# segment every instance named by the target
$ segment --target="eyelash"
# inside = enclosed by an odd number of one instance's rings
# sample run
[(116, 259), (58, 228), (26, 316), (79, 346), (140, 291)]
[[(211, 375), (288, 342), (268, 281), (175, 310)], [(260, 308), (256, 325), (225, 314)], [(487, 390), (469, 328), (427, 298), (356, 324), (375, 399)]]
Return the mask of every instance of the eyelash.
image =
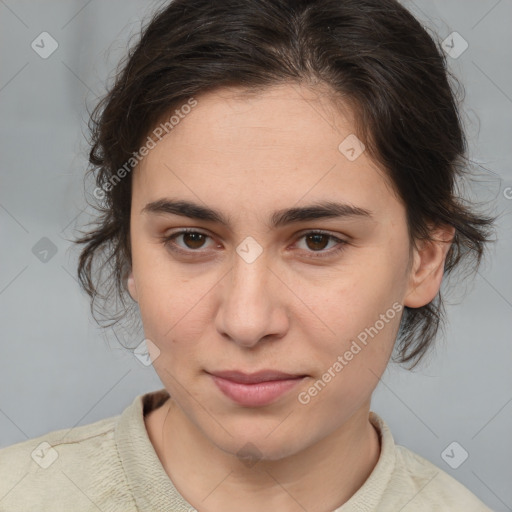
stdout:
[[(307, 251), (313, 254), (306, 257), (314, 258), (314, 259), (334, 256), (344, 250), (347, 242), (338, 238), (327, 232), (319, 231), (312, 231), (302, 234), (299, 238), (299, 240), (311, 235), (322, 235), (326, 236), (331, 240), (338, 242), (338, 246), (327, 251), (323, 250), (319, 251)], [(163, 237), (162, 238), (162, 242), (165, 247), (176, 253), (187, 255), (198, 253), (200, 253), (200, 250), (185, 249), (181, 248), (175, 244), (174, 239), (182, 235), (191, 233), (200, 234), (206, 237), (211, 238), (209, 235), (195, 229), (184, 229)]]

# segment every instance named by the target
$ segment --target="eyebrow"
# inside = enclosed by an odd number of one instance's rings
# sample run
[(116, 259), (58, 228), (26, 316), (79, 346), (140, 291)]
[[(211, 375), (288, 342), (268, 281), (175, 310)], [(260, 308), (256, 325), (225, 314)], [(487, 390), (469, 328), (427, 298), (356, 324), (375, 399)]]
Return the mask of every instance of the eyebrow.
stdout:
[[(333, 218), (351, 218), (358, 217), (371, 219), (373, 213), (369, 210), (348, 204), (324, 201), (301, 207), (278, 210), (273, 213), (270, 219), (270, 227), (277, 228), (296, 223), (318, 219)], [(209, 222), (217, 223), (229, 228), (230, 224), (230, 220), (220, 211), (185, 200), (174, 200), (167, 198), (162, 198), (145, 205), (140, 213), (163, 214), (172, 214)]]

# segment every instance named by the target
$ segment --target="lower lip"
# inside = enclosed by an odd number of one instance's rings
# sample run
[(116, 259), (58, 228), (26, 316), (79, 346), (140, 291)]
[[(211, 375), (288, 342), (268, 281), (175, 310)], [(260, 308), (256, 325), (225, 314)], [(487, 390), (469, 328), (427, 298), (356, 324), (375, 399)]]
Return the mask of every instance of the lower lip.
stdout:
[(250, 384), (244, 384), (231, 381), (217, 376), (211, 375), (218, 388), (229, 398), (240, 405), (252, 407), (267, 405), (275, 401), (285, 393), (289, 391), (302, 381), (305, 377), (284, 380), (272, 381)]

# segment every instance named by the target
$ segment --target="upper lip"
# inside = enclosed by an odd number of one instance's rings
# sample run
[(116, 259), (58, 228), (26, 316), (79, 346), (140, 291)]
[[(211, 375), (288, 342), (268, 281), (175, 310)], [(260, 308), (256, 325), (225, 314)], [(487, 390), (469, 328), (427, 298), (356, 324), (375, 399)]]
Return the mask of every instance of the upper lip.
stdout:
[(286, 373), (279, 371), (266, 369), (251, 373), (245, 373), (240, 371), (232, 370), (209, 372), (212, 375), (232, 381), (245, 384), (250, 384), (271, 381), (293, 379), (306, 376), (304, 375)]

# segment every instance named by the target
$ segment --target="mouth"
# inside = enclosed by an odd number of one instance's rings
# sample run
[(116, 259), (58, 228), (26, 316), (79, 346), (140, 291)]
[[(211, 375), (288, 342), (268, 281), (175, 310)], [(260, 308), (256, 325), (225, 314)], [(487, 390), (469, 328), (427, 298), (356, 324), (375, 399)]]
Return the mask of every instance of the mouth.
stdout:
[(305, 374), (292, 374), (274, 370), (266, 369), (251, 373), (245, 373), (240, 371), (234, 370), (207, 372), (214, 376), (219, 377), (234, 382), (244, 384), (255, 384), (265, 382), (287, 380), (305, 377)]
[(295, 387), (308, 376), (304, 374), (292, 374), (274, 370), (263, 370), (253, 373), (248, 373), (232, 370), (227, 371), (205, 372), (210, 375), (219, 390), (227, 397), (236, 403), (243, 406), (250, 407), (254, 407), (268, 405), (274, 402), (283, 395)]

